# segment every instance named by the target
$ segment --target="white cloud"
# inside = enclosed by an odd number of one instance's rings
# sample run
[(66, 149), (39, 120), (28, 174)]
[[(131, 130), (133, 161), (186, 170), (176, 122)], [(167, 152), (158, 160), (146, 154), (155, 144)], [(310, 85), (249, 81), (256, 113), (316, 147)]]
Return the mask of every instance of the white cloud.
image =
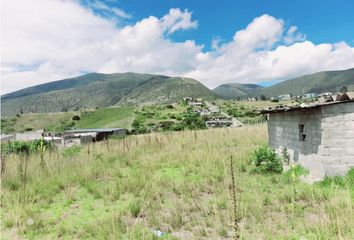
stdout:
[[(1, 74), (2, 94), (33, 85), (78, 75), (84, 72), (101, 72), (108, 73), (129, 71), (194, 77), (210, 87), (215, 87), (221, 83), (232, 82), (244, 83), (287, 78), (323, 70), (343, 69), (353, 67), (354, 57), (354, 49), (345, 43), (329, 43), (316, 45), (305, 39), (306, 36), (298, 32), (295, 26), (285, 29), (283, 20), (265, 14), (254, 19), (246, 28), (236, 32), (231, 41), (221, 43), (219, 37), (213, 40), (213, 47), (211, 51), (203, 51), (203, 45), (199, 45), (192, 40), (178, 42), (172, 41), (170, 35), (177, 31), (197, 28), (198, 22), (192, 19), (192, 14), (189, 10), (172, 9), (164, 16), (160, 18), (150, 16), (131, 25), (117, 27), (117, 20), (110, 18), (105, 18), (96, 14), (92, 8), (108, 11), (108, 6), (99, 1), (92, 1), (90, 6), (82, 6), (73, 1), (44, 0), (2, 0), (1, 29), (2, 40), (1, 45)], [(122, 10), (109, 8), (117, 17), (126, 18), (131, 17)]]
[(198, 23), (196, 22), (198, 21), (192, 21), (191, 18), (192, 13), (187, 10), (184, 10), (183, 12), (179, 9), (170, 9), (169, 13), (162, 18), (161, 20), (161, 24), (163, 28), (163, 30), (168, 32), (169, 34), (173, 33), (178, 30), (184, 30), (193, 28), (197, 28)]
[(129, 19), (131, 18), (131, 15), (125, 12), (121, 9), (117, 8), (112, 8), (112, 10), (116, 15), (117, 16), (122, 18)]
[(203, 83), (212, 88), (224, 83), (230, 83), (234, 82), (243, 83), (254, 83), (264, 81), (281, 80), (325, 70), (332, 70), (345, 69), (354, 67), (354, 49), (344, 42), (332, 44), (320, 44), (316, 45), (309, 41), (305, 41), (305, 35), (296, 32), (297, 28), (292, 26), (284, 37), (284, 21), (268, 15), (263, 15), (253, 20), (246, 28), (235, 33), (233, 40), (220, 46), (209, 54), (212, 56), (205, 61), (199, 63), (197, 68), (192, 70), (184, 75), (202, 80)]
[(286, 36), (283, 37), (285, 43), (289, 45), (295, 42), (300, 42), (305, 40), (307, 36), (299, 32), (295, 32), (297, 31), (297, 27), (295, 26), (291, 26), (288, 30)]
[(241, 48), (245, 48), (249, 50), (253, 50), (257, 48), (263, 48), (267, 49), (272, 47), (275, 43), (279, 41), (283, 31), (283, 20), (274, 18), (274, 17), (267, 15), (263, 15), (256, 18), (243, 30), (238, 31), (234, 36), (233, 40), (233, 44), (237, 45), (237, 47)]

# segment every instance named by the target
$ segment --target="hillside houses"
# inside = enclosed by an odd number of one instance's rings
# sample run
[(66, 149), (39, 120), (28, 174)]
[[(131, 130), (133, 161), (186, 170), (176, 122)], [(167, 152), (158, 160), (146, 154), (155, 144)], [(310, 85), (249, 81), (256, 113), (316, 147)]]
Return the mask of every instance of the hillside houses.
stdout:
[(187, 103), (189, 107), (201, 107), (205, 104), (203, 104), (203, 99), (201, 98), (200, 98), (187, 97), (183, 98), (183, 101)]
[(310, 176), (314, 179), (321, 179), (327, 176), (344, 175), (350, 168), (354, 167), (354, 95), (351, 93), (347, 93), (336, 96), (335, 101), (309, 104), (304, 104), (290, 107), (286, 106), (266, 109), (261, 112), (268, 115), (268, 122), (269, 144), (281, 155), (288, 154), (290, 163), (297, 163), (309, 170)]

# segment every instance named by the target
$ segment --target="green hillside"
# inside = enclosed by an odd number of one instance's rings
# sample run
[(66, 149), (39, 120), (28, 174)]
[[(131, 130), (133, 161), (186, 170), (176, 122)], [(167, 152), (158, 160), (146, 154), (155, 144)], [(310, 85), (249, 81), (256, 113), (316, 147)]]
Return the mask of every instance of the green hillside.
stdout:
[(214, 89), (213, 91), (217, 94), (224, 98), (229, 99), (245, 96), (250, 94), (254, 92), (254, 91), (264, 87), (254, 84), (245, 84), (232, 83), (228, 84), (223, 84)]
[(346, 86), (350, 89), (354, 89), (354, 68), (351, 69), (338, 71), (331, 71), (321, 72), (300, 77), (288, 80), (263, 89), (259, 89), (252, 94), (254, 96), (259, 96), (263, 94), (269, 97), (272, 96), (285, 94), (300, 95), (311, 92), (319, 93), (324, 92), (339, 92), (341, 87)]
[(254, 85), (252, 84), (225, 84), (221, 85), (212, 91), (225, 98), (248, 97), (259, 97), (262, 95), (269, 97), (276, 96), (284, 94), (291, 94), (295, 96), (300, 95), (311, 92), (319, 93), (324, 92), (331, 92), (335, 93), (339, 91), (341, 87), (346, 86), (350, 90), (354, 90), (354, 68), (346, 70), (332, 71), (327, 71), (303, 76), (287, 80), (269, 87), (261, 87), (247, 88), (247, 85)]
[(146, 74), (129, 73), (103, 74), (93, 73), (78, 77), (44, 84), (24, 89), (13, 93), (7, 94), (1, 97), (2, 103), (2, 116), (12, 116), (21, 112), (26, 113), (30, 112), (39, 113), (76, 111), (82, 109), (113, 106), (130, 105), (134, 105), (146, 103), (168, 103), (178, 101), (187, 96), (209, 98), (215, 98), (218, 96), (196, 80), (185, 78)]
[[(73, 112), (40, 113), (35, 113), (23, 114), (12, 117), (4, 118), (1, 119), (1, 133), (8, 134), (19, 132), (34, 131), (44, 129), (49, 132), (58, 133), (71, 128), (101, 128), (108, 127), (106, 128), (115, 127), (130, 129), (135, 116), (134, 111), (135, 107), (127, 106), (125, 107), (115, 107), (95, 109)], [(81, 120), (73, 120), (73, 116), (79, 116)]]

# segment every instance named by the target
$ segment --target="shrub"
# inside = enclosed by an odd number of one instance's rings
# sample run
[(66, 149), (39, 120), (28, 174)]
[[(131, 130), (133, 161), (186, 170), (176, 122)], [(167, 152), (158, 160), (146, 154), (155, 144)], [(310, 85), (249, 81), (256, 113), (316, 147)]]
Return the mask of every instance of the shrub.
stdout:
[(72, 117), (72, 120), (79, 121), (80, 120), (80, 116), (76, 115)]
[(253, 163), (255, 167), (254, 172), (259, 173), (280, 173), (283, 171), (282, 162), (281, 158), (278, 157), (273, 149), (267, 146), (262, 146), (254, 151)]
[(162, 130), (170, 130), (171, 126), (175, 123), (172, 121), (160, 121), (158, 125)]
[(191, 111), (186, 111), (188, 112), (184, 114), (183, 124), (189, 129), (192, 130), (201, 129), (206, 129), (205, 122), (202, 117), (201, 118), (198, 114)]
[(30, 127), (27, 127), (23, 130), (26, 131), (32, 131), (34, 129)]
[(258, 115), (256, 112), (252, 111), (246, 111), (244, 115), (248, 117), (254, 117)]
[(174, 131), (180, 131), (184, 130), (184, 126), (181, 124), (175, 124), (171, 126), (173, 127), (169, 128)]
[(171, 109), (175, 108), (173, 106), (173, 105), (170, 104), (166, 106), (166, 108)]
[(234, 117), (243, 117), (246, 115), (242, 112), (236, 112), (238, 111), (234, 112)]
[(140, 122), (136, 119), (134, 119), (132, 123), (132, 127), (135, 128), (139, 128), (140, 124)]
[(131, 130), (131, 134), (144, 134), (148, 132), (146, 127), (144, 126), (139, 126), (141, 127), (134, 128)]
[(270, 101), (272, 102), (279, 102), (279, 100), (275, 98)]

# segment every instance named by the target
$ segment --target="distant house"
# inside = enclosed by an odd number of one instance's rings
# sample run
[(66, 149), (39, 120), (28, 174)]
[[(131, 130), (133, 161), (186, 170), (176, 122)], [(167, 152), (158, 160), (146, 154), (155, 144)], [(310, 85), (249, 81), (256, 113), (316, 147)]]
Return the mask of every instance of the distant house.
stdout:
[(15, 140), (16, 137), (15, 134), (1, 134), (1, 143), (4, 143), (10, 141)]
[(332, 96), (332, 92), (323, 92), (325, 93), (321, 93), (317, 95), (317, 97), (330, 96)]
[(67, 130), (63, 132), (63, 136), (64, 138), (68, 138), (72, 137), (73, 138), (77, 138), (83, 136), (90, 136), (92, 139), (92, 141), (99, 141), (108, 139), (109, 136), (125, 136), (126, 134), (126, 129), (118, 128), (100, 128), (98, 129), (83, 129)]
[(309, 98), (314, 98), (318, 95), (315, 93), (307, 93), (303, 95), (302, 98), (308, 99)]
[(191, 107), (202, 107), (203, 106), (203, 102), (190, 102), (187, 104)]
[(233, 123), (231, 118), (230, 117), (222, 116), (215, 116), (209, 115), (204, 117), (206, 121), (205, 122), (205, 123), (208, 128), (225, 127), (231, 127)]
[(15, 136), (15, 140), (20, 141), (30, 141), (42, 139), (43, 135), (43, 131), (39, 130), (41, 131), (32, 132), (16, 133)]
[(58, 137), (53, 135), (47, 135), (49, 136), (44, 136), (43, 138), (44, 140), (53, 144), (58, 147), (62, 147), (64, 143), (64, 139), (62, 137)]
[(283, 94), (285, 95), (281, 95), (277, 97), (277, 99), (282, 100), (291, 100), (291, 94)]
[(350, 168), (354, 167), (354, 96), (350, 93), (337, 96), (335, 101), (290, 107), (285, 106), (277, 108), (272, 108), (261, 111), (264, 114), (268, 114), (268, 121), (269, 143), (279, 154), (284, 154), (284, 148), (289, 155), (290, 163), (298, 163), (309, 170), (310, 176), (316, 179), (321, 179), (326, 176), (344, 175)]
[(79, 145), (91, 143), (93, 142), (96, 136), (96, 133), (76, 133), (78, 134), (73, 134), (67, 135), (63, 137), (63, 146), (66, 147), (70, 147), (74, 145)]

